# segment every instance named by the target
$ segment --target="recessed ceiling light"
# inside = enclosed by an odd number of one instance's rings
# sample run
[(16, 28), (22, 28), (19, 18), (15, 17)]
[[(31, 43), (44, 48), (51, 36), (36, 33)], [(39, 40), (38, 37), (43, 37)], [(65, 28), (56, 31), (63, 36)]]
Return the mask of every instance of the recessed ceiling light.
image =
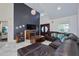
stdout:
[(61, 10), (61, 7), (57, 7), (57, 10)]

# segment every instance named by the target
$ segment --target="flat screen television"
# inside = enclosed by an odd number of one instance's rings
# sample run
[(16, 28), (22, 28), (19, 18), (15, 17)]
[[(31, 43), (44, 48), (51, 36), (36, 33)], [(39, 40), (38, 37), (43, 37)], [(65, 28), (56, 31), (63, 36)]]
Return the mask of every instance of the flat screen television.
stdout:
[(26, 27), (27, 30), (35, 30), (36, 29), (36, 25), (32, 24), (27, 24)]

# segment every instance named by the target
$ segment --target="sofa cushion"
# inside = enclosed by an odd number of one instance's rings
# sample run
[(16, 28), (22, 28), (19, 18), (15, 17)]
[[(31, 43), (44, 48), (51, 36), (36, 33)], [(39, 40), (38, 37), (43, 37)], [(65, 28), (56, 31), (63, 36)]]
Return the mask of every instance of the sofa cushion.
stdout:
[(76, 42), (72, 40), (68, 39), (69, 40), (65, 40), (63, 44), (56, 50), (55, 55), (56, 56), (78, 56), (79, 55), (78, 52), (78, 46)]
[(17, 53), (18, 51), (18, 55), (23, 56), (50, 56), (54, 55), (54, 51), (55, 52), (53, 48), (49, 46), (42, 44), (36, 44), (38, 43), (34, 44), (18, 49)]
[(68, 37), (68, 38), (65, 39), (70, 39), (76, 41), (78, 40), (78, 38), (75, 34), (71, 33), (70, 34)]
[(49, 46), (54, 47), (52, 48), (57, 49), (62, 43), (58, 40), (55, 41), (49, 44)]

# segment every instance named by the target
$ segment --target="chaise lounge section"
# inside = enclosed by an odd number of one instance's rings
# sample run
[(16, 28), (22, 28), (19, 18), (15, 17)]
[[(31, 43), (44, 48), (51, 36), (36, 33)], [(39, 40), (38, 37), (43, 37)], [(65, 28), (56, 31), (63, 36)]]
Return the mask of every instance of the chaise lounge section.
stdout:
[[(45, 45), (40, 43), (36, 43), (22, 48), (18, 49), (18, 51), (17, 51), (19, 56), (79, 56), (79, 48), (78, 41), (78, 37), (73, 34), (70, 34), (67, 39), (66, 37), (65, 40), (63, 43), (58, 46), (57, 47), (56, 49), (53, 45), (52, 46), (53, 42), (48, 45)], [(58, 41), (57, 40), (57, 42), (58, 42)]]

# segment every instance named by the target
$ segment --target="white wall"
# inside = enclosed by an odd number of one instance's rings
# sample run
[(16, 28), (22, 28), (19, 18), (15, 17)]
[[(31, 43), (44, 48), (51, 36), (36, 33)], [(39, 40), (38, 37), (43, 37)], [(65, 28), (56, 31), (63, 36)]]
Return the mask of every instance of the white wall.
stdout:
[(8, 22), (8, 42), (13, 42), (14, 40), (14, 4), (8, 4), (8, 16), (7, 14), (8, 20), (7, 18)]
[(14, 26), (13, 19), (13, 9), (14, 11), (13, 7), (14, 9), (13, 4), (9, 3), (2, 3), (4, 4), (0, 4), (0, 20), (3, 21), (8, 21), (8, 42), (13, 42), (14, 40), (14, 31), (13, 31), (14, 29), (13, 26), (14, 28), (13, 24)]
[(79, 5), (78, 8), (77, 13), (78, 11), (77, 15), (78, 19), (77, 17), (78, 20), (77, 22), (78, 24), (78, 37), (79, 35)]
[(77, 15), (71, 15), (73, 16), (69, 16), (60, 18), (55, 19), (51, 19), (47, 17), (40, 17), (40, 24), (50, 23), (50, 31), (58, 31), (57, 28), (58, 24), (62, 23), (66, 23), (70, 24), (70, 31), (68, 32), (73, 33), (77, 35), (78, 35), (78, 29), (77, 25), (78, 27), (77, 22)]

